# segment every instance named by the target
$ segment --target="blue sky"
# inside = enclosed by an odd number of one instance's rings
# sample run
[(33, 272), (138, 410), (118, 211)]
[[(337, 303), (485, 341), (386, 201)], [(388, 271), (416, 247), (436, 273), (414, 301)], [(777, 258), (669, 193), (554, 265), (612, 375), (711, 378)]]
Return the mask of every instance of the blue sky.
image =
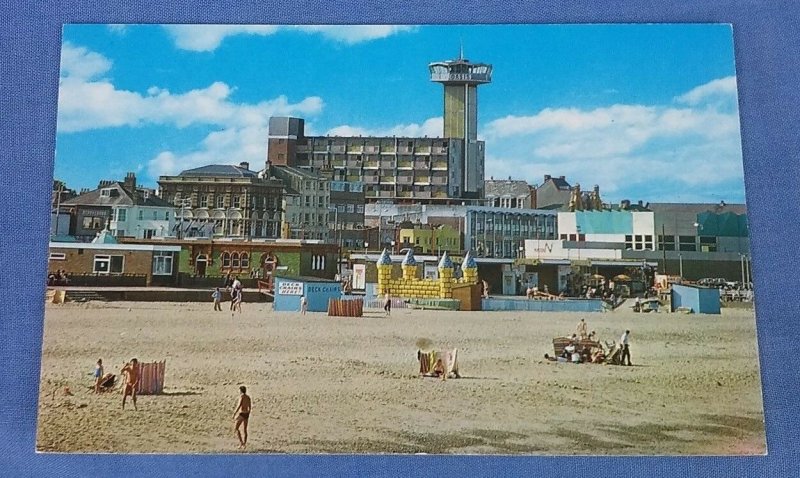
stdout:
[(208, 164), (234, 164), (247, 160), (255, 170), (264, 167), (268, 117), (276, 114), (305, 117), (307, 134), (442, 136), (442, 87), (429, 81), (427, 63), (457, 58), (461, 43), (468, 60), (493, 64), (493, 82), (479, 88), (479, 136), (486, 141), (486, 176), (541, 182), (544, 174), (563, 175), (586, 189), (597, 183), (606, 202), (626, 199), (656, 202), (744, 202), (744, 188), (731, 28), (727, 25), (543, 25), (365, 26), (65, 25), (63, 35), (55, 175), (73, 189), (94, 188), (100, 179), (122, 179), (127, 171), (136, 171), (139, 182), (155, 188), (158, 176)]

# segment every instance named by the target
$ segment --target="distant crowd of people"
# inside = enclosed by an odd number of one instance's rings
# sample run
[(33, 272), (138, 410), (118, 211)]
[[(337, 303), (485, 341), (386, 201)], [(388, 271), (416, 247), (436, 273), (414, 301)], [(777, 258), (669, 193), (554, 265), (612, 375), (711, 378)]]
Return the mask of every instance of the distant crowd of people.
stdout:
[(59, 270), (54, 273), (49, 274), (47, 282), (48, 286), (57, 286), (61, 285), (61, 286), (69, 284), (69, 280), (67, 274), (65, 270)]
[[(571, 335), (567, 344), (559, 355), (551, 356), (547, 353), (544, 354), (544, 358), (550, 361), (568, 363), (605, 363), (608, 353), (598, 339), (595, 331), (588, 332), (588, 325), (584, 319), (581, 319), (576, 328), (576, 332)], [(629, 342), (630, 330), (625, 330), (620, 339), (619, 343), (621, 348), (620, 359), (620, 364), (631, 366)]]

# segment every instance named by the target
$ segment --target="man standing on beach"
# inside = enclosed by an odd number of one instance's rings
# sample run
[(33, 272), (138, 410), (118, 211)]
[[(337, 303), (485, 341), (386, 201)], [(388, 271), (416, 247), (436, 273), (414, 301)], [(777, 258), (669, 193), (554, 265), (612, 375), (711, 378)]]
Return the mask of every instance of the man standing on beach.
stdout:
[[(245, 449), (248, 437), (248, 424), (251, 407), (251, 398), (246, 393), (246, 386), (241, 386), (239, 387), (241, 395), (234, 413), (235, 425), (235, 431), (240, 443), (239, 449)], [(243, 424), (243, 435), (240, 431), (240, 428)]]
[(629, 339), (630, 331), (626, 330), (622, 336), (619, 342), (623, 345), (623, 349), (620, 361), (621, 365), (626, 365), (625, 362), (627, 358), (627, 365), (631, 366), (630, 354), (629, 347)]
[(586, 320), (582, 318), (578, 324), (577, 327), (577, 333), (578, 337), (582, 340), (586, 338), (587, 338), (588, 335), (587, 330), (588, 332), (588, 327), (585, 321)]
[(391, 315), (391, 297), (390, 292), (388, 289), (385, 294), (384, 301), (384, 308), (385, 314), (387, 317)]
[(305, 296), (304, 295), (300, 297), (300, 311), (302, 315), (305, 315), (307, 310), (307, 300)]
[(121, 369), (121, 374), (125, 374), (127, 377), (123, 390), (122, 409), (124, 410), (127, 396), (131, 395), (134, 408), (137, 411), (136, 396), (136, 389), (139, 379), (138, 359), (134, 358)]

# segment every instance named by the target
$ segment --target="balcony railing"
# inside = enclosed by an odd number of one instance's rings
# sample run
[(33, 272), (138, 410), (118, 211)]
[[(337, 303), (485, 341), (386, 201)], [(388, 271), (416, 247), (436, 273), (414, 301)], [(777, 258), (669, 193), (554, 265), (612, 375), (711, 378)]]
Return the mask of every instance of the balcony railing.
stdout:
[(375, 169), (379, 168), (379, 162), (377, 161), (368, 161), (364, 163), (363, 167), (366, 168)]
[(345, 146), (343, 145), (333, 145), (330, 147), (330, 151), (334, 153), (345, 153)]
[(399, 169), (412, 169), (414, 164), (410, 161), (399, 161), (397, 167)]
[(447, 183), (447, 177), (432, 177), (430, 183), (436, 185), (446, 185)]
[(432, 147), (431, 149), (431, 153), (434, 154), (447, 154), (447, 147)]
[(448, 163), (445, 161), (434, 161), (431, 168), (439, 170), (443, 170), (448, 168)]
[(367, 184), (377, 184), (379, 180), (379, 177), (377, 176), (364, 176), (363, 181)]
[(412, 184), (413, 182), (413, 177), (409, 176), (397, 176), (397, 183), (400, 184)]
[(383, 168), (394, 168), (394, 161), (392, 160), (381, 160), (380, 163), (380, 167)]

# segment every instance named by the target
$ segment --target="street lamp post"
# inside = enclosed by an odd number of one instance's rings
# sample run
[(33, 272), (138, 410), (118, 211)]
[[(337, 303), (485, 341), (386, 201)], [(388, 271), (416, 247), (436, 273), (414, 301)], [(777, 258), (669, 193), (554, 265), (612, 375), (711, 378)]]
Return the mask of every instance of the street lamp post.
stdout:
[(665, 237), (666, 239), (665, 230), (665, 225), (666, 224), (662, 223), (662, 232), (660, 244), (663, 254), (663, 260), (662, 271), (666, 276), (667, 274), (666, 261), (666, 250)]
[(334, 238), (336, 242), (337, 246), (337, 274), (341, 279), (341, 232), (339, 232), (338, 223), (338, 207), (328, 207), (329, 211), (334, 211)]
[(576, 226), (577, 235), (576, 239), (577, 239), (578, 259), (580, 262), (581, 256), (581, 241), (580, 236), (581, 232), (581, 228), (578, 224), (578, 226)]

